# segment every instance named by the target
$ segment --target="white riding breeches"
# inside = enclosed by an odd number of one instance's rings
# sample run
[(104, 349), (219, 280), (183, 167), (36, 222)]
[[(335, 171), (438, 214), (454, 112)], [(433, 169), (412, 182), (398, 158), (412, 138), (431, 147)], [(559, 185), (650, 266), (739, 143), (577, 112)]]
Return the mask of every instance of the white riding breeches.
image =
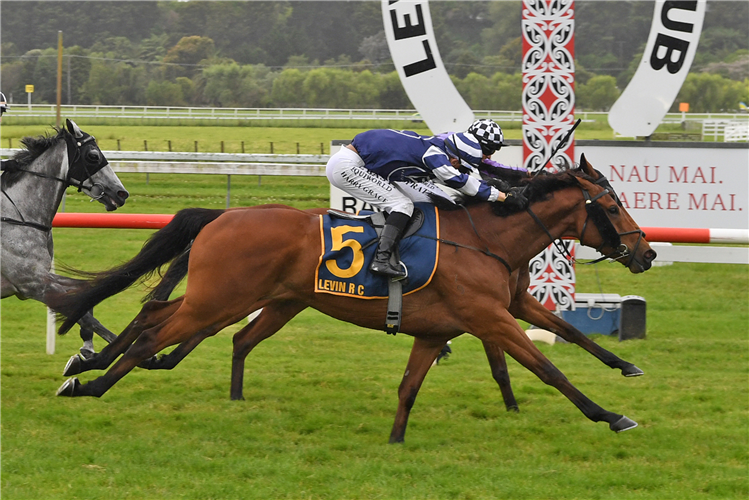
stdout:
[(362, 201), (386, 212), (399, 212), (411, 216), (414, 208), (414, 202), (430, 202), (429, 193), (440, 196), (452, 201), (451, 197), (430, 181), (415, 182), (409, 180), (390, 183), (384, 178), (366, 168), (362, 159), (357, 153), (343, 146), (338, 152), (331, 156), (326, 167), (326, 174), (331, 184)]

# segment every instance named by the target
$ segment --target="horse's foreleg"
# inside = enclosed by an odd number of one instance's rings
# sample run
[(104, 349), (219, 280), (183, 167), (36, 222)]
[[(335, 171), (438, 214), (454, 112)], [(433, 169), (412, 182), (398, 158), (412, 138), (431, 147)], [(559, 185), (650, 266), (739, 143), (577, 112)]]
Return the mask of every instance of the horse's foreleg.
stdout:
[(103, 348), (101, 352), (95, 354), (89, 358), (83, 358), (78, 355), (72, 356), (65, 367), (63, 375), (68, 376), (77, 374), (96, 369), (106, 369), (121, 354), (126, 351), (145, 329), (153, 327), (174, 313), (181, 303), (182, 297), (171, 302), (159, 302), (153, 301), (145, 304), (138, 315), (114, 341)]
[(558, 335), (568, 342), (575, 343), (597, 358), (612, 369), (620, 369), (623, 376), (630, 377), (642, 375), (644, 372), (633, 364), (623, 360), (594, 342), (572, 325), (560, 318), (544, 307), (530, 294), (526, 292), (512, 302), (509, 311), (515, 317), (552, 332)]
[(305, 309), (305, 305), (289, 302), (283, 303), (272, 303), (264, 307), (260, 315), (233, 336), (233, 349), (230, 396), (231, 400), (243, 400), (243, 380), (245, 364), (245, 360), (254, 347), (264, 340), (272, 336), (301, 311)]
[(572, 385), (569, 381), (535, 346), (508, 311), (503, 313), (499, 321), (495, 320), (483, 325), (487, 330), (483, 333), (476, 335), (483, 341), (496, 342), (508, 354), (539, 377), (543, 382), (557, 389), (575, 404), (586, 417), (595, 422), (604, 421), (608, 423), (611, 430), (619, 432), (636, 427), (636, 423), (625, 416), (605, 410), (588, 398)]
[(416, 397), (426, 375), (440, 351), (446, 344), (446, 340), (427, 340), (416, 337), (414, 342), (404, 375), (398, 390), (399, 401), (396, 415), (389, 441), (391, 443), (398, 443), (404, 441), (405, 432), (410, 412), (415, 402)]
[(506, 406), (507, 411), (513, 411), (518, 412), (519, 410), (511, 385), (505, 357), (504, 353), (498, 345), (490, 342), (482, 341), (488, 361), (490, 365), (493, 377), (498, 384)]

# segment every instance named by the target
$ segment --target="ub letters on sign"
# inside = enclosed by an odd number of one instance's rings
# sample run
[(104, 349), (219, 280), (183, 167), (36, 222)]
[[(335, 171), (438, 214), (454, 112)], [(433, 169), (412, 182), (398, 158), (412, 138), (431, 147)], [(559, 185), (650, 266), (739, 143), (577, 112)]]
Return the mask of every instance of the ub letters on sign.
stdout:
[(609, 123), (616, 132), (624, 136), (637, 137), (650, 136), (661, 122), (677, 95), (688, 73), (695, 55), (701, 32), (706, 6), (706, 0), (686, 1), (656, 0), (650, 34), (640, 63), (635, 74), (625, 90), (612, 107), (609, 114)]
[(665, 1), (661, 11), (661, 22), (664, 28), (674, 34), (658, 33), (650, 58), (650, 66), (657, 71), (665, 67), (669, 73), (675, 74), (682, 68), (690, 43), (689, 39), (683, 39), (678, 36), (678, 32), (685, 33), (692, 33), (694, 29), (694, 22), (683, 22), (672, 19), (670, 16), (676, 17), (674, 10), (697, 12), (697, 1)]

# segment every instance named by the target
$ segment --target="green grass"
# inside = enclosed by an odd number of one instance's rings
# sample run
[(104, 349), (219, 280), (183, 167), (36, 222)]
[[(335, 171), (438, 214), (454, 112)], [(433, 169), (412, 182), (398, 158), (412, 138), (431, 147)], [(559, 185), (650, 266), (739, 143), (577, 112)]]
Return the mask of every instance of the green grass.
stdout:
[[(338, 128), (282, 127), (275, 126), (257, 127), (207, 126), (156, 126), (152, 125), (132, 126), (120, 126), (78, 123), (83, 130), (95, 136), (102, 150), (119, 150), (126, 151), (168, 151), (170, 140), (172, 151), (195, 152), (195, 141), (199, 152), (222, 152), (222, 140), (225, 153), (241, 153), (243, 141), (245, 153), (271, 153), (271, 142), (274, 154), (297, 154), (297, 143), (299, 154), (321, 154), (321, 142), (324, 155), (328, 153), (331, 140), (350, 139), (358, 133), (373, 128), (408, 128), (424, 134), (430, 134), (423, 124), (391, 124), (376, 122), (352, 128), (350, 123)], [(20, 147), (20, 139), (27, 136), (36, 136), (52, 130), (50, 126), (34, 125), (2, 125), (2, 147)]]
[[(747, 278), (744, 266), (676, 264), (631, 279), (623, 268), (599, 265), (605, 292), (640, 293), (648, 299), (648, 340), (619, 343), (609, 337), (596, 336), (598, 343), (640, 366), (647, 375), (627, 380), (571, 344), (538, 345), (585, 394), (606, 407), (636, 419), (641, 427), (619, 435), (585, 419), (567, 400), (510, 359), (510, 370), (521, 413), (506, 413), (477, 339), (466, 335), (453, 341), (454, 355), (430, 372), (415, 404), (404, 445), (386, 445), (396, 405), (396, 391), (409, 352), (410, 338), (355, 328), (307, 310), (248, 357), (243, 403), (228, 400), (232, 328), (207, 340), (173, 372), (133, 371), (101, 399), (54, 398), (63, 363), (81, 344), (73, 334), (60, 338), (56, 355), (44, 355), (44, 310), (39, 304), (11, 299), (3, 302), (2, 375), (3, 498), (677, 498), (747, 498), (747, 482)], [(137, 311), (137, 293), (129, 293), (101, 306), (96, 313), (107, 324), (121, 329)], [(80, 262), (116, 259), (139, 241), (118, 244), (107, 256), (98, 255), (96, 247), (80, 256)], [(581, 289), (595, 290), (593, 270), (579, 269)], [(65, 248), (76, 246), (70, 238), (58, 237)]]
[[(521, 413), (506, 413), (479, 341), (467, 334), (453, 341), (454, 355), (429, 372), (412, 412), (404, 445), (387, 445), (397, 402), (397, 389), (409, 354), (411, 338), (358, 328), (307, 310), (248, 356), (243, 403), (228, 400), (232, 327), (203, 342), (184, 362), (171, 372), (133, 371), (100, 399), (54, 397), (65, 361), (81, 347), (76, 332), (59, 338), (55, 355), (45, 355), (45, 308), (39, 303), (11, 298), (1, 302), (2, 492), (3, 499), (413, 498), (614, 499), (741, 499), (749, 497), (749, 273), (746, 266), (691, 264), (656, 267), (642, 275), (632, 275), (619, 265), (578, 266), (578, 291), (642, 295), (647, 301), (647, 340), (622, 342), (596, 335), (595, 341), (646, 371), (643, 377), (626, 379), (572, 344), (538, 345), (581, 391), (604, 407), (635, 419), (641, 427), (621, 434), (611, 433), (605, 424), (591, 424), (567, 399), (510, 359), (509, 368)], [(226, 191), (224, 176), (126, 175), (121, 178), (132, 194), (122, 212), (171, 213), (188, 206), (224, 207)], [(108, 268), (134, 256), (150, 232), (145, 230), (55, 229), (56, 261), (89, 270)], [(328, 188), (324, 178), (286, 177), (232, 177), (232, 206), (279, 202), (305, 208), (327, 204)], [(97, 307), (96, 316), (114, 331), (121, 331), (137, 313), (142, 290), (130, 290)], [(70, 189), (65, 210), (102, 212), (102, 207)], [(98, 375), (94, 372), (81, 375), (84, 382)]]
[[(397, 122), (344, 123), (337, 127), (316, 128), (293, 124), (289, 126), (278, 126), (277, 122), (262, 126), (222, 126), (128, 125), (115, 125), (80, 122), (80, 126), (87, 132), (94, 135), (102, 150), (143, 151), (170, 151), (170, 144), (172, 151), (195, 151), (195, 141), (199, 152), (221, 152), (223, 143), (223, 152), (230, 153), (247, 153), (269, 153), (282, 154), (314, 154), (327, 154), (331, 140), (352, 139), (357, 133), (374, 128), (410, 129), (423, 134), (431, 133), (423, 123)], [(20, 147), (20, 139), (27, 136), (36, 136), (52, 130), (50, 126), (38, 125), (16, 125), (7, 123), (2, 125), (0, 140), (2, 147)], [(575, 136), (577, 140), (611, 140), (615, 138), (608, 124), (597, 121), (593, 123), (583, 123), (576, 129)], [(522, 140), (521, 123), (501, 123), (506, 139)], [(675, 128), (664, 124), (664, 130)]]

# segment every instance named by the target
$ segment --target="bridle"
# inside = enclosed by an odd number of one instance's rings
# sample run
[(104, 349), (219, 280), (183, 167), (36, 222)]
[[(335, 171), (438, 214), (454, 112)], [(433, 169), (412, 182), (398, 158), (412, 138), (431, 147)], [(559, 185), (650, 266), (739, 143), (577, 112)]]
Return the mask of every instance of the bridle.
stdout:
[[(554, 239), (546, 227), (529, 206), (526, 210), (534, 220), (546, 233), (559, 252), (567, 258), (570, 262), (588, 265), (597, 263), (607, 259), (616, 260), (629, 257), (625, 265), (629, 268), (646, 233), (640, 229), (619, 233), (616, 229), (598, 200), (606, 195), (611, 195), (619, 207), (622, 207), (621, 201), (606, 178), (598, 172), (599, 178), (593, 182), (605, 189), (592, 197), (587, 189), (580, 185), (584, 200), (587, 215), (579, 238), (580, 243), (583, 244), (588, 224), (591, 220), (601, 236), (603, 241), (595, 250), (603, 255), (603, 248), (607, 246), (615, 250), (597, 259), (585, 262), (581, 262), (576, 260), (559, 238)], [(625, 244), (621, 242), (621, 237), (635, 233), (639, 234), (637, 242), (632, 250)]]
[[(562, 242), (560, 238), (554, 238), (546, 226), (528, 205), (526, 210), (536, 223), (542, 228), (558, 251), (567, 258), (570, 262), (588, 265), (597, 263), (607, 259), (617, 260), (626, 257), (630, 258), (625, 264), (628, 268), (634, 260), (638, 249), (646, 233), (640, 229), (619, 233), (607, 215), (605, 209), (598, 203), (599, 199), (608, 194), (614, 198), (618, 206), (622, 207), (621, 201), (609, 182), (600, 172), (596, 171), (600, 177), (593, 183), (603, 187), (603, 191), (592, 197), (587, 189), (578, 183), (583, 195), (587, 214), (579, 239), (582, 245), (588, 225), (591, 220), (604, 241), (595, 249), (601, 254), (604, 247), (608, 246), (615, 249), (608, 254), (595, 260), (584, 262), (577, 261)], [(434, 240), (444, 244), (480, 252), (500, 262), (511, 274), (513, 270), (510, 265), (505, 259), (490, 251), (488, 246), (481, 237), (468, 210), (464, 205), (460, 205), (466, 214), (470, 224), (484, 248), (476, 247), (440, 238), (436, 238), (424, 235), (417, 235), (423, 238)], [(635, 233), (639, 234), (637, 242), (631, 252), (627, 245), (621, 242), (621, 237)]]
[[(68, 186), (78, 187), (78, 193), (85, 187), (90, 191), (89, 196), (95, 200), (101, 199), (105, 193), (103, 185), (99, 183), (91, 182), (90, 187), (85, 185), (85, 181), (90, 181), (91, 177), (107, 165), (107, 160), (98, 148), (94, 137), (79, 130), (75, 136), (65, 130), (64, 137), (66, 144), (69, 168), (65, 178), (20, 168), (14, 168), (13, 172), (21, 172), (41, 178), (50, 179)], [(30, 221), (26, 221), (21, 211), (13, 200), (3, 188), (2, 192), (18, 213), (20, 220), (9, 217), (0, 217), (0, 222), (32, 228), (45, 232), (50, 232), (53, 227)]]

